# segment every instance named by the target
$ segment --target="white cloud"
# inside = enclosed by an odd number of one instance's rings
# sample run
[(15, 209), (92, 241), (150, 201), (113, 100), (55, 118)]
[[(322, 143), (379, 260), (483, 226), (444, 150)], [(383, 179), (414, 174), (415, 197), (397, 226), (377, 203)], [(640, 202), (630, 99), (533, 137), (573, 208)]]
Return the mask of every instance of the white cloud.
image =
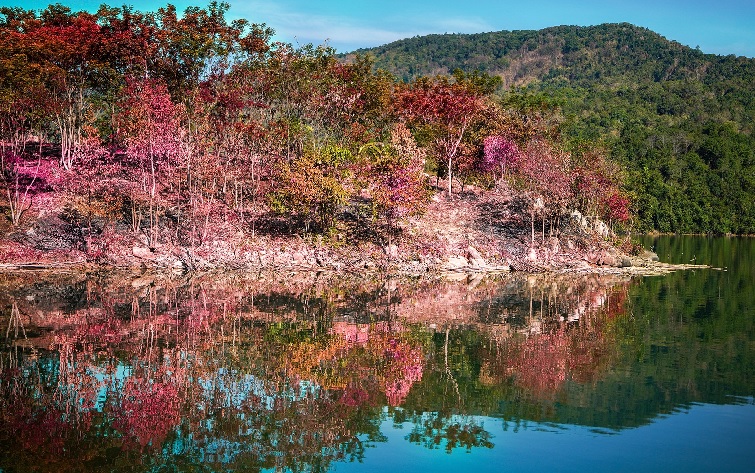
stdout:
[(249, 2), (243, 5), (231, 7), (230, 16), (246, 18), (253, 22), (264, 22), (276, 31), (276, 39), (300, 45), (311, 43), (317, 45), (327, 43), (341, 52), (347, 52), (362, 47), (372, 47), (409, 37), (434, 33), (464, 33), (491, 31), (490, 25), (480, 19), (452, 18), (433, 18), (425, 17), (421, 19), (407, 18), (394, 19), (380, 18), (375, 25), (349, 17), (339, 16), (314, 15), (284, 10), (280, 5), (263, 2)]

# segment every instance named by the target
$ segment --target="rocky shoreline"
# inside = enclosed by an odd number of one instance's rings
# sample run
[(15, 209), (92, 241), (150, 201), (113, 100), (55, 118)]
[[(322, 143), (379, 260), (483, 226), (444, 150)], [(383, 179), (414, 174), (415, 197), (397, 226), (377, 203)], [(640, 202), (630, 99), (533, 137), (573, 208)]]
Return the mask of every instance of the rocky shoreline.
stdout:
[(408, 260), (399, 256), (391, 257), (392, 249), (386, 250), (383, 258), (376, 259), (370, 254), (348, 254), (327, 248), (307, 248), (248, 251), (239, 258), (210, 261), (201, 257), (192, 257), (187, 249), (168, 252), (154, 251), (141, 247), (132, 247), (132, 258), (122, 258), (118, 264), (87, 261), (82, 257), (53, 261), (34, 261), (0, 262), (0, 272), (29, 271), (59, 271), (82, 272), (107, 271), (153, 272), (173, 272), (244, 271), (364, 273), (378, 273), (400, 276), (415, 276), (447, 274), (474, 275), (514, 272), (562, 274), (566, 273), (583, 274), (587, 273), (648, 276), (665, 274), (679, 270), (711, 268), (706, 265), (660, 263), (652, 252), (647, 252), (637, 256), (619, 255), (606, 251), (599, 254), (588, 254), (580, 258), (562, 254), (557, 261), (549, 261), (525, 258), (488, 262), (475, 247), (469, 246), (466, 256), (455, 254), (442, 259), (437, 257)]
[(349, 232), (330, 238), (319, 235), (250, 235), (245, 231), (220, 228), (198, 245), (187, 247), (172, 243), (169, 233), (161, 236), (160, 243), (150, 246), (145, 236), (116, 226), (106, 227), (98, 234), (76, 240), (65, 223), (59, 219), (42, 216), (25, 229), (8, 233), (0, 242), (0, 271), (33, 271), (37, 270), (84, 271), (126, 270), (136, 272), (201, 272), (223, 270), (256, 271), (319, 271), (353, 273), (375, 273), (415, 276), (443, 274), (499, 273), (513, 271), (532, 273), (601, 273), (645, 275), (662, 274), (679, 269), (703, 268), (697, 265), (671, 265), (658, 262), (656, 254), (628, 245), (635, 255), (619, 247), (619, 240), (603, 222), (573, 213), (566, 216), (557, 232), (542, 230), (538, 232), (511, 192), (491, 192), (469, 187), (465, 192), (450, 196), (439, 191), (424, 214), (401, 223), (398, 236), (389, 243), (381, 244), (374, 240), (350, 238)]

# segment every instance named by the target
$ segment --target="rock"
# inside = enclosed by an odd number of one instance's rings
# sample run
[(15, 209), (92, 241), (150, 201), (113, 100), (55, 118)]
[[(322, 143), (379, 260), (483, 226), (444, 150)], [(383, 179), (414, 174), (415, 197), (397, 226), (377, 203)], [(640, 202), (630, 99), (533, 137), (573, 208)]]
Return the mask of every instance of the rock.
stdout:
[(470, 245), (467, 249), (469, 264), (472, 268), (477, 269), (487, 268), (488, 266), (487, 262), (481, 255), (477, 249)]
[(625, 268), (633, 266), (631, 259), (627, 257), (623, 257), (621, 258), (620, 267)]
[(550, 250), (553, 254), (560, 253), (561, 251), (561, 247), (559, 239), (555, 237), (551, 237), (550, 239), (549, 237), (548, 243)]
[(465, 267), (469, 266), (469, 262), (466, 258), (459, 256), (452, 256), (448, 258), (448, 259), (445, 265), (445, 269), (449, 270), (453, 270), (465, 268)]
[(148, 286), (154, 283), (154, 278), (150, 277), (139, 277), (131, 281), (131, 286), (135, 289), (140, 289), (144, 287)]
[(173, 261), (173, 269), (180, 270), (184, 270), (188, 269), (185, 263), (179, 259), (177, 259)]
[(538, 257), (537, 258), (537, 253), (535, 249), (531, 247), (526, 257), (527, 260), (532, 261), (537, 261)]
[(646, 250), (642, 252), (640, 256), (644, 259), (656, 262), (660, 260), (657, 254), (651, 251), (647, 250)]
[(187, 270), (192, 271), (196, 269), (193, 257), (186, 248), (182, 248), (178, 253), (177, 257), (182, 264), (186, 271)]
[(135, 257), (149, 260), (153, 260), (157, 257), (149, 248), (134, 246), (132, 249), (132, 253)]
[(597, 217), (593, 223), (593, 228), (596, 233), (601, 236), (605, 238), (609, 236), (611, 232), (609, 226), (599, 219)]
[(610, 266), (615, 267), (619, 266), (621, 262), (613, 255), (607, 251), (604, 250), (598, 254), (596, 264), (603, 266)]
[(398, 247), (394, 244), (389, 244), (391, 245), (387, 245), (384, 249), (385, 253), (389, 258), (393, 259), (398, 257)]
[(297, 251), (295, 251), (291, 256), (292, 264), (295, 266), (301, 266), (306, 264), (306, 255), (301, 252)]
[(41, 218), (35, 222), (33, 226), (22, 232), (21, 231), (8, 234), (7, 239), (41, 251), (66, 250), (77, 250), (82, 248), (83, 241), (81, 230), (62, 219), (53, 215), (48, 215), (47, 217)]

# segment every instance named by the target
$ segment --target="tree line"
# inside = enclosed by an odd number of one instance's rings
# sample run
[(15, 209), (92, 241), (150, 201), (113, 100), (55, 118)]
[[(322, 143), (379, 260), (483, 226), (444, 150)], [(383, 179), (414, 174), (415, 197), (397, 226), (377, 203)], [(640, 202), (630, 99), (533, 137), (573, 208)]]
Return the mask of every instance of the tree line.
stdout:
[(574, 209), (618, 223), (630, 220), (628, 195), (620, 189), (620, 174), (599, 148), (585, 147), (575, 152), (560, 135), (549, 112), (535, 104), (502, 100), (495, 94), (500, 80), (482, 73), (424, 76), (405, 83), (362, 56), (342, 62), (328, 46), (298, 46), (272, 41), (273, 30), (261, 24), (226, 19), (228, 4), (213, 2), (206, 7), (188, 7), (181, 16), (171, 4), (152, 13), (103, 5), (96, 13), (76, 12), (57, 3), (39, 11), (0, 7), (0, 184), (9, 233), (25, 226), (39, 216), (53, 211), (79, 229), (85, 240), (130, 231), (146, 238), (150, 247), (167, 240), (184, 246), (199, 245), (222, 232), (243, 232), (252, 236), (272, 230), (289, 234), (338, 233), (350, 225), (368, 229), (369, 238), (382, 242), (398, 232), (400, 221), (424, 211), (432, 196), (430, 173), (452, 194), (470, 184), (491, 188), (505, 181), (539, 204), (538, 217), (554, 224), (563, 213)]

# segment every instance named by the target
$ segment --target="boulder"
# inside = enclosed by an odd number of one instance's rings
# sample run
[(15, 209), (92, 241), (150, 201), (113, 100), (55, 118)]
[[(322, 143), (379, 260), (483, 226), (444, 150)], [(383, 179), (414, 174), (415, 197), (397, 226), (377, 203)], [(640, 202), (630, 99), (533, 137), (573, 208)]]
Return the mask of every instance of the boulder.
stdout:
[(448, 258), (448, 259), (445, 265), (445, 269), (450, 270), (455, 270), (464, 268), (469, 266), (469, 262), (466, 258), (459, 256), (452, 256)]
[(135, 257), (149, 260), (153, 260), (157, 257), (150, 248), (140, 247), (135, 245), (132, 249), (132, 253)]
[(481, 255), (477, 249), (470, 245), (467, 249), (467, 253), (469, 264), (472, 268), (476, 269), (480, 269), (488, 267), (488, 265), (485, 259)]
[(657, 254), (651, 251), (647, 250), (646, 250), (642, 252), (640, 256), (644, 259), (656, 262), (660, 260)]
[(608, 251), (605, 250), (598, 253), (596, 264), (603, 266), (609, 266), (616, 267), (620, 266), (621, 262), (616, 256), (612, 254)]
[(529, 261), (537, 261), (538, 258), (537, 253), (534, 247), (531, 247), (528, 252), (525, 258)]
[(391, 245), (387, 245), (384, 249), (385, 253), (389, 258), (394, 259), (398, 257), (398, 247), (394, 244), (389, 244)]

